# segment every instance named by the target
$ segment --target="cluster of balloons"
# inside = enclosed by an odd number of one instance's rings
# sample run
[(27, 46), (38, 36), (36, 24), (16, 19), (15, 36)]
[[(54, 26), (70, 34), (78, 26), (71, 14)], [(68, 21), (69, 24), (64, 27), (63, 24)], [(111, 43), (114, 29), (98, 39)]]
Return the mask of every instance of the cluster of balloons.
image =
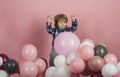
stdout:
[(36, 47), (31, 44), (24, 45), (21, 51), (21, 54), (23, 59), (18, 63), (14, 60), (13, 59), (9, 59), (5, 54), (0, 54), (0, 77), (39, 77), (80, 77), (81, 75), (85, 76), (96, 77), (120, 77), (120, 63), (115, 55), (111, 53), (109, 53), (107, 48), (106, 45), (102, 44), (95, 44), (92, 40), (88, 39), (85, 39), (81, 44), (79, 38), (74, 34), (70, 32), (63, 32), (56, 37), (54, 44), (55, 49), (58, 55), (56, 56), (54, 60), (54, 65), (56, 66), (52, 66), (48, 68), (48, 65), (46, 59), (42, 58), (41, 57), (37, 58), (37, 51)]
[(10, 59), (9, 58), (6, 54), (0, 54), (0, 77), (8, 77), (15, 73), (18, 73), (19, 71), (19, 67), (18, 62), (14, 61), (16, 60)]
[(41, 57), (37, 58), (37, 51), (36, 47), (31, 44), (28, 44), (24, 46), (23, 47), (21, 51), (22, 57), (23, 59), (18, 63), (14, 60), (13, 59), (9, 59), (7, 55), (3, 54), (0, 54), (0, 77), (10, 77), (8, 76), (13, 77), (44, 77), (45, 70), (46, 70), (48, 66), (47, 61), (46, 59)]
[(37, 75), (41, 76), (39, 75), (43, 75), (47, 67), (47, 63), (46, 59), (42, 58), (37, 58), (37, 51), (36, 47), (30, 44), (28, 44), (23, 47), (21, 52), (22, 54), (23, 59), (21, 60), (19, 64), (20, 66), (19, 65), (20, 71), (20, 75), (23, 77), (36, 77)]
[(55, 66), (50, 67), (46, 70), (45, 75), (45, 77), (70, 77), (71, 75), (71, 73), (67, 65), (66, 61), (66, 57), (62, 55), (59, 55), (55, 57), (54, 62)]
[[(104, 77), (102, 76), (107, 77), (117, 76), (119, 75), (118, 68), (116, 68), (116, 64), (120, 67), (119, 63), (118, 65), (117, 62), (118, 64), (118, 60), (117, 58), (114, 54), (110, 53), (108, 53), (108, 49), (107, 49), (106, 45), (102, 44), (97, 44), (95, 45), (93, 41), (89, 39), (85, 39), (81, 44), (79, 39), (75, 34), (68, 32), (64, 32), (60, 34), (56, 37), (56, 38), (54, 43), (56, 52), (59, 54), (55, 59), (54, 61), (54, 63), (56, 67), (56, 69), (54, 66), (54, 70), (52, 69), (55, 73), (57, 67), (62, 67), (65, 63), (65, 67), (67, 64), (68, 69), (66, 71), (70, 70), (70, 72), (74, 73), (81, 74), (85, 76), (91, 75), (91, 77)], [(46, 75), (47, 77), (52, 77), (52, 75), (50, 76), (50, 75), (48, 76), (47, 74), (52, 74), (51, 72), (46, 72)], [(71, 73), (66, 73), (68, 74), (70, 74), (66, 76), (67, 75), (61, 76), (64, 77), (70, 77), (70, 75)], [(61, 57), (58, 57), (59, 55), (61, 56), (61, 55), (65, 57), (60, 58)], [(66, 74), (65, 72), (63, 72), (62, 70), (63, 74), (61, 75)], [(56, 61), (56, 58), (59, 58), (60, 59), (57, 59)], [(58, 75), (56, 72), (54, 76), (55, 77), (56, 73)]]

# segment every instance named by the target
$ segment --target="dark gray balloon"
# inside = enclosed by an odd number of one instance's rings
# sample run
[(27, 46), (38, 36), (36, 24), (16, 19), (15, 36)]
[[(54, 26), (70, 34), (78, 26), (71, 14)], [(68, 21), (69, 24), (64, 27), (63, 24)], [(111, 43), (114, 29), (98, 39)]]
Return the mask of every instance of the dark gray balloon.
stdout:
[(96, 45), (94, 49), (95, 55), (96, 56), (100, 56), (102, 59), (108, 52), (108, 51), (106, 47), (102, 45), (97, 45), (97, 47)]
[(7, 60), (4, 64), (4, 69), (8, 74), (12, 74), (17, 72), (19, 66), (17, 62), (15, 60), (11, 59)]

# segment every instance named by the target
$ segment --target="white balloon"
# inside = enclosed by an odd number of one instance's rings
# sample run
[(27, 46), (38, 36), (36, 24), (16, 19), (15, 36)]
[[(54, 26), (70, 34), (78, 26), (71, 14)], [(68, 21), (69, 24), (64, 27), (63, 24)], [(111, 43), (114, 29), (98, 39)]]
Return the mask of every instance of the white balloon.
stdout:
[(115, 75), (118, 71), (116, 66), (113, 64), (108, 63), (110, 64), (105, 64), (102, 69), (102, 75), (105, 77), (111, 77)]
[(59, 55), (55, 57), (54, 62), (55, 66), (57, 67), (66, 65), (66, 57), (62, 55)]
[(55, 73), (55, 77), (70, 77), (71, 75), (71, 73), (68, 67), (69, 66), (62, 66), (60, 67), (56, 67)]
[(8, 73), (3, 70), (0, 70), (0, 77), (9, 77), (9, 75), (7, 74)]
[(95, 45), (93, 41), (89, 39), (86, 39), (81, 43), (80, 48), (83, 46), (89, 46), (93, 48), (95, 47)]
[(56, 77), (54, 76), (56, 68), (57, 67), (50, 67), (46, 70), (45, 75), (45, 77)]
[(120, 71), (120, 62), (118, 62), (116, 66), (119, 71)]
[(73, 52), (71, 53), (67, 56), (67, 64), (70, 64), (70, 61), (74, 59), (75, 58), (77, 58), (81, 56), (77, 53), (79, 52)]
[(0, 59), (0, 66), (3, 65), (3, 60), (1, 56)]

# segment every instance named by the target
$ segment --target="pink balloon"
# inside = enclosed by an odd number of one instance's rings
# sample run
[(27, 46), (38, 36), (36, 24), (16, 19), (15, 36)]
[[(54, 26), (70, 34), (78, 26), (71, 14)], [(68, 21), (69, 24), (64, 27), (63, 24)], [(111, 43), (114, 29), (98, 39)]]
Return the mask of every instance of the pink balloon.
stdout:
[(94, 56), (94, 49), (92, 47), (88, 46), (82, 46), (79, 50), (80, 57), (84, 60), (87, 61), (92, 57)]
[(31, 61), (34, 61), (37, 57), (37, 51), (36, 47), (30, 44), (25, 45), (22, 49), (22, 53), (21, 51), (23, 59)]
[(16, 73), (15, 74), (11, 74), (10, 77), (21, 77), (20, 74)]
[(78, 73), (83, 71), (85, 67), (85, 62), (80, 58), (74, 58), (70, 63), (69, 65), (70, 71), (74, 73)]
[(120, 71), (116, 73), (114, 77), (120, 77)]
[(74, 34), (70, 32), (62, 32), (64, 33), (60, 33), (56, 38), (54, 42), (54, 46), (56, 51), (58, 54), (66, 56), (72, 52), (77, 51), (78, 51), (79, 45), (80, 45), (80, 41), (78, 37)]
[(39, 58), (35, 60), (35, 63), (38, 67), (38, 73), (44, 73), (46, 69), (46, 64), (44, 60)]
[(104, 58), (105, 63), (110, 63), (117, 64), (118, 60), (116, 56), (113, 54), (109, 54), (111, 53), (107, 54), (108, 55), (104, 56), (103, 60)]
[(24, 62), (20, 67), (20, 73), (22, 77), (36, 77), (36, 76), (38, 73), (38, 67), (31, 61), (26, 61), (28, 62)]

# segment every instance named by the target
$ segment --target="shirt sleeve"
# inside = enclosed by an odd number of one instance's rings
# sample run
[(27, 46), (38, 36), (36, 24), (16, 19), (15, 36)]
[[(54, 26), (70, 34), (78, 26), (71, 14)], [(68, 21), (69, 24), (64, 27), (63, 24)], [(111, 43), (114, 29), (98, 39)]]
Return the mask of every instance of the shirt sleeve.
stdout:
[(72, 26), (67, 28), (67, 31), (74, 32), (77, 28), (77, 20), (73, 21), (72, 22)]
[(55, 29), (51, 27), (52, 22), (49, 26), (48, 21), (46, 24), (46, 29), (48, 33), (53, 35), (55, 31)]

